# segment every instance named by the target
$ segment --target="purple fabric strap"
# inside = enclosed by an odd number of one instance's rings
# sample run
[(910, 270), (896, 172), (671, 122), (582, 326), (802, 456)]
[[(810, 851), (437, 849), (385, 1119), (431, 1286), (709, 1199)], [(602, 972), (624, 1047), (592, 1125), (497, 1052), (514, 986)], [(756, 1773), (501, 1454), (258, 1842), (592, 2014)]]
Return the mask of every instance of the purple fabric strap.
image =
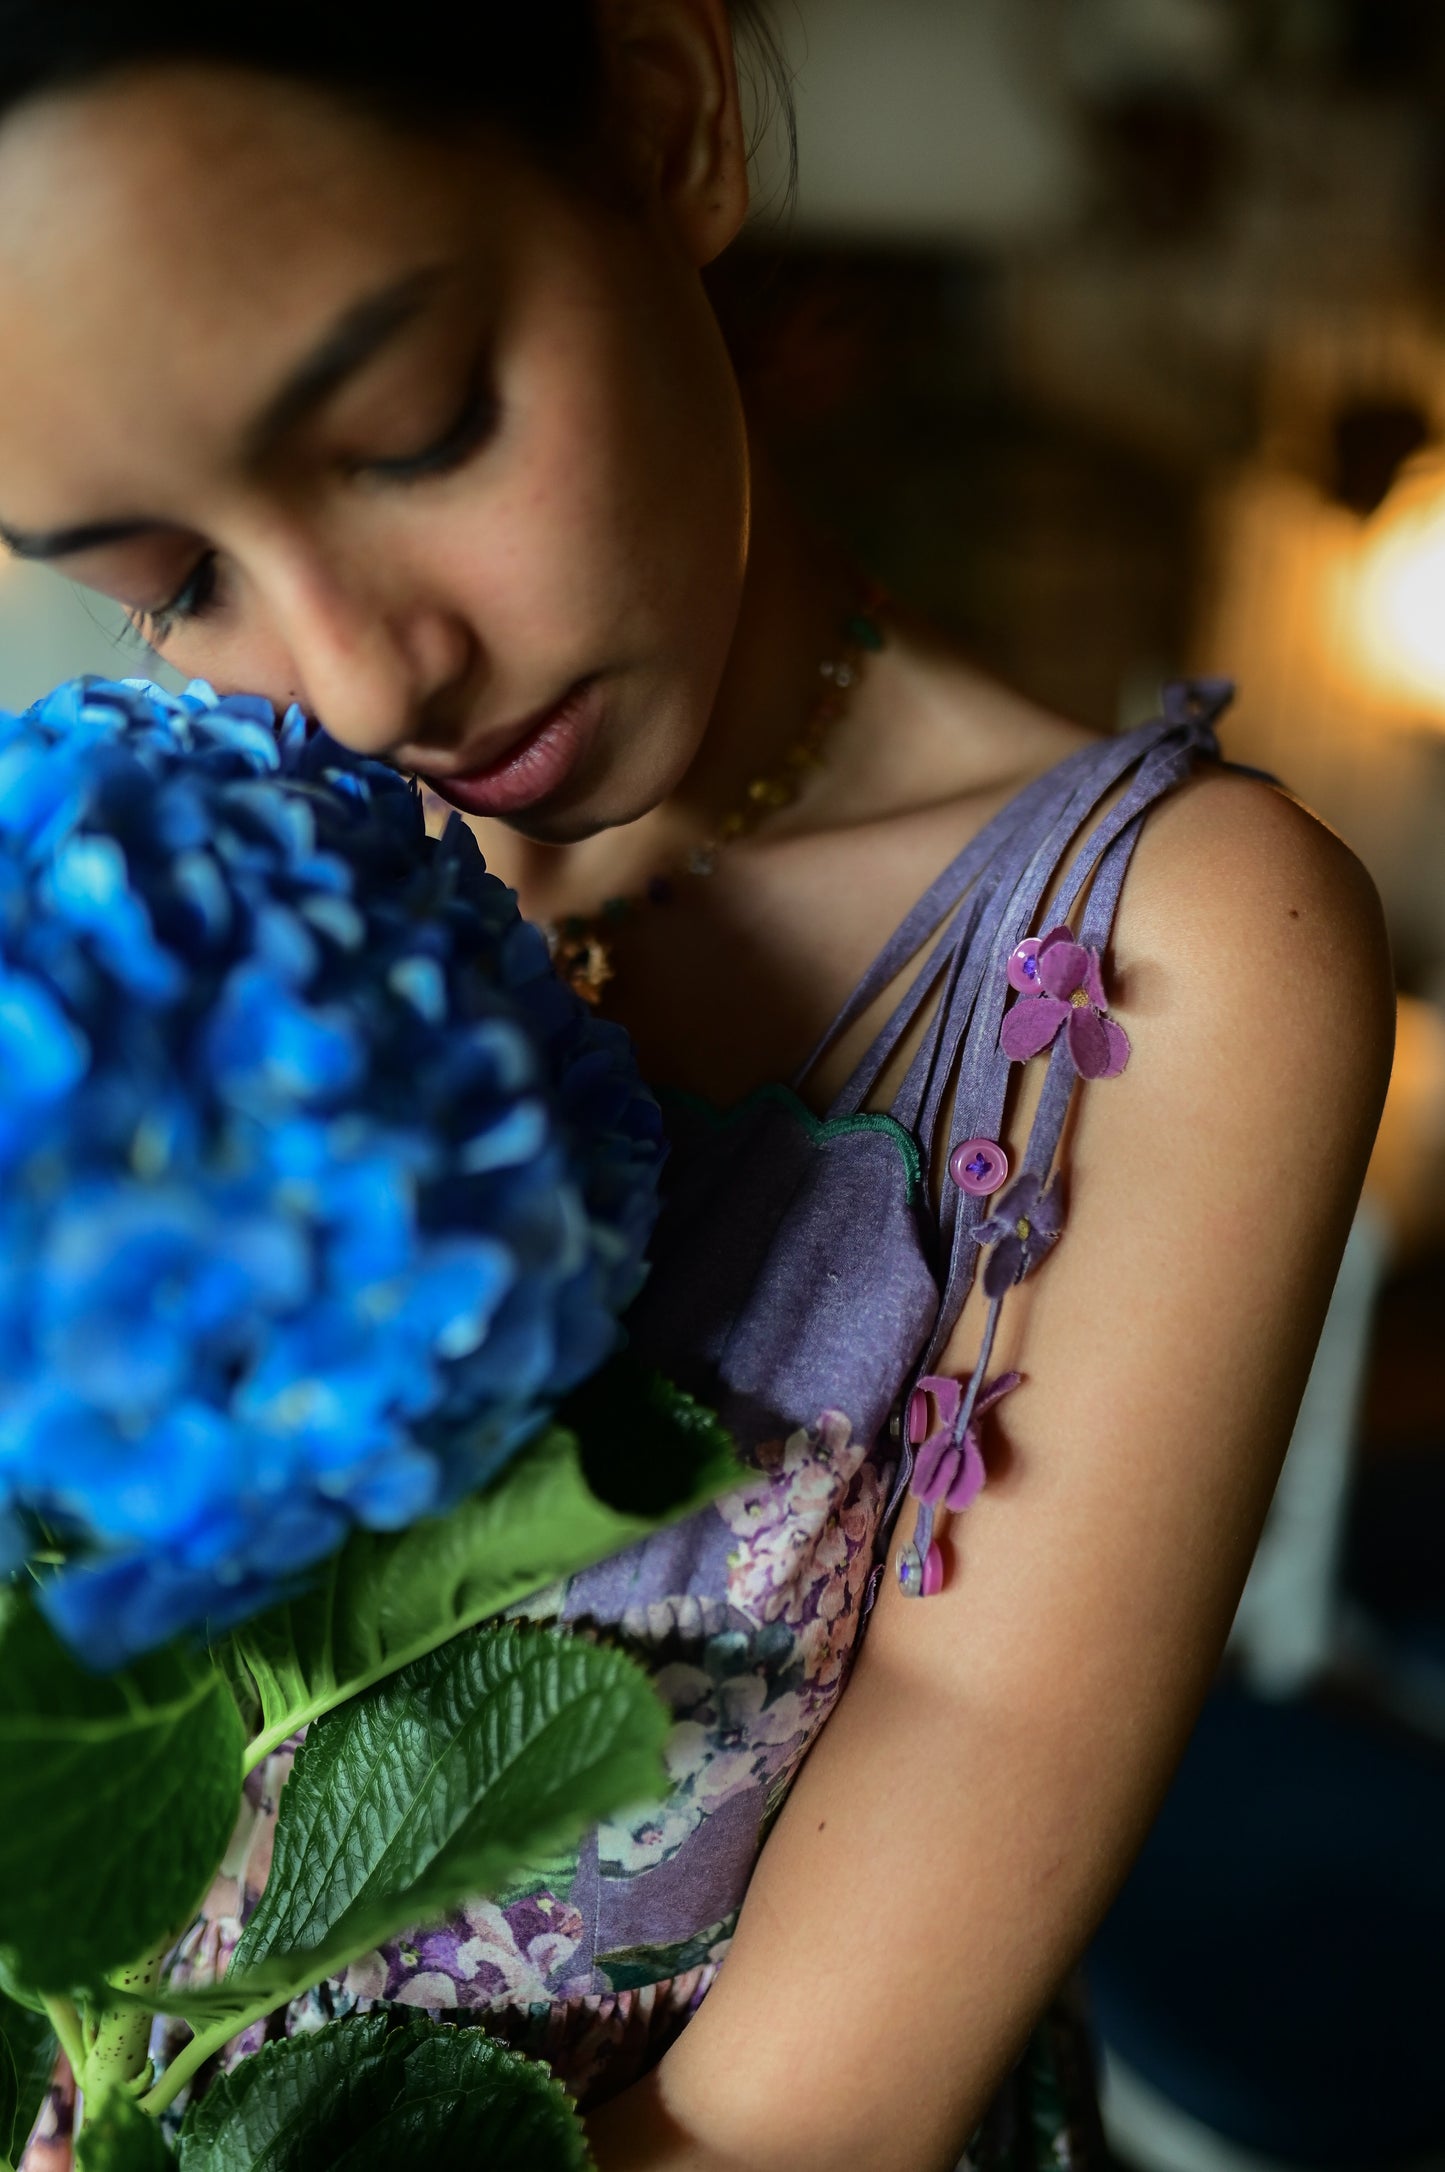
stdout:
[[(1029, 786), (983, 829), (941, 874), (892, 938), (797, 1076), (800, 1084), (826, 1050), (894, 983), (930, 937), (937, 937), (913, 982), (838, 1096), (829, 1115), (853, 1115), (868, 1102), (886, 1065), (931, 1000), (934, 1006), (927, 1030), (892, 1105), (892, 1114), (916, 1135), (927, 1166), (939, 1166), (966, 1136), (999, 1136), (1012, 1066), (998, 1043), (1009, 994), (1007, 960), (1025, 935), (1044, 933), (1040, 910), (1062, 864), (1067, 869), (1044, 918), (1048, 926), (1070, 921), (1085, 947), (1106, 948), (1131, 856), (1150, 808), (1189, 775), (1197, 758), (1218, 756), (1214, 725), (1233, 695), (1227, 681), (1202, 680), (1169, 685), (1160, 717), (1123, 736), (1088, 746)], [(915, 1378), (931, 1372), (948, 1344), (973, 1284), (979, 1254), (974, 1234), (991, 1203), (945, 1184), (936, 1225), (941, 1309)], [(1056, 1153), (1077, 1078), (1062, 1035), (1053, 1050), (1020, 1170), (1047, 1175)], [(906, 1441), (883, 1528), (886, 1534), (909, 1482), (914, 1459)], [(1118, 790), (1113, 803), (1076, 845), (1089, 816)]]

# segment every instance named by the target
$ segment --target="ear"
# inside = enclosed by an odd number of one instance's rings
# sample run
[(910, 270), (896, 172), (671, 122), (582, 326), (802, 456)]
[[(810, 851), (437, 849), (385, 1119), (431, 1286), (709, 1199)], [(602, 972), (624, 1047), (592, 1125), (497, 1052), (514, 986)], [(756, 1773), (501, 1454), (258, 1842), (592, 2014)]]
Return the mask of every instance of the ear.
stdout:
[(637, 190), (667, 218), (692, 263), (699, 268), (713, 261), (735, 238), (748, 209), (747, 161), (731, 25), (726, 0), (598, 0), (598, 18), (604, 48), (613, 139)]

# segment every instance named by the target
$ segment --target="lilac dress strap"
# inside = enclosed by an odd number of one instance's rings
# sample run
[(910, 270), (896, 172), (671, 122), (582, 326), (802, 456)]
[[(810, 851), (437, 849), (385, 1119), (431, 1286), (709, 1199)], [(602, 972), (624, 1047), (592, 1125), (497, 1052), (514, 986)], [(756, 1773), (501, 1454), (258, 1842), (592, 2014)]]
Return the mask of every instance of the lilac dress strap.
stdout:
[[(1106, 948), (1130, 860), (1149, 810), (1188, 776), (1198, 758), (1218, 758), (1215, 723), (1233, 695), (1225, 681), (1194, 681), (1167, 688), (1162, 716), (1123, 736), (1084, 749), (1036, 782), (1006, 813), (1028, 800), (1028, 819), (1000, 835), (986, 827), (929, 892), (953, 914), (926, 964), (839, 1096), (839, 1108), (861, 1107), (926, 1001), (936, 1001), (930, 1024), (893, 1104), (893, 1113), (915, 1133), (926, 1165), (941, 1165), (968, 1136), (998, 1138), (1012, 1067), (999, 1039), (1009, 996), (1008, 959), (1025, 936), (1045, 933), (1039, 917), (1061, 864), (1065, 870), (1047, 925), (1075, 924), (1078, 941), (1088, 949)], [(990, 1200), (945, 1184), (937, 1215), (939, 1309), (914, 1378), (930, 1375), (952, 1337), (977, 1274), (979, 1227), (990, 1214)], [(1062, 1034), (1054, 1046), (1020, 1170), (1046, 1179), (1054, 1162), (1077, 1076)], [(916, 913), (888, 946), (865, 986), (870, 995), (896, 977), (922, 930)], [(908, 1487), (914, 1461), (906, 1440), (885, 1524)], [(855, 995), (823, 1047), (861, 1012)], [(1114, 802), (1076, 845), (1090, 814), (1117, 791)], [(987, 869), (971, 894), (959, 897), (958, 883), (973, 881), (983, 864)]]

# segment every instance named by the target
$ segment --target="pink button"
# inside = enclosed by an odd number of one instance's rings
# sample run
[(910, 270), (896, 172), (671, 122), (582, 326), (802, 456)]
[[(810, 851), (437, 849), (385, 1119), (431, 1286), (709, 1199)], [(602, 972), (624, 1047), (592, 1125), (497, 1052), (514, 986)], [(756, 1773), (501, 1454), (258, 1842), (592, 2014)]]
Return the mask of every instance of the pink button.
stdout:
[(939, 1545), (935, 1542), (930, 1544), (923, 1564), (921, 1596), (931, 1596), (937, 1594), (942, 1588), (944, 1580), (943, 1558)]
[(996, 1142), (982, 1138), (974, 1138), (964, 1142), (952, 1152), (949, 1162), (949, 1174), (960, 1190), (972, 1196), (987, 1197), (999, 1190), (1007, 1180), (1009, 1172), (1009, 1158)]
[(1021, 942), (1011, 954), (1007, 965), (1007, 976), (1010, 986), (1022, 993), (1038, 993), (1041, 989), (1037, 961), (1042, 939), (1030, 937)]
[(928, 1422), (929, 1412), (927, 1394), (920, 1388), (913, 1391), (909, 1401), (907, 1415), (907, 1435), (910, 1445), (917, 1447), (927, 1439), (929, 1430)]

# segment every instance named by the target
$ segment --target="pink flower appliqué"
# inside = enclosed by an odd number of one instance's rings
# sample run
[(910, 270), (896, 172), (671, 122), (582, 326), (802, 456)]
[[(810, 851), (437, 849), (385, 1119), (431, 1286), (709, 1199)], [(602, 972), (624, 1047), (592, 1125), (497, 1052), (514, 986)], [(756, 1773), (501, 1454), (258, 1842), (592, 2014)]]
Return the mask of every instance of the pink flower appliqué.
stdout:
[(1069, 926), (1061, 924), (1036, 941), (1023, 942), (1010, 959), (1009, 980), (1021, 995), (1003, 1020), (999, 1046), (1012, 1061), (1024, 1061), (1043, 1051), (1066, 1028), (1068, 1053), (1079, 1075), (1089, 1080), (1117, 1076), (1129, 1061), (1130, 1043), (1123, 1029), (1105, 1015), (1107, 1004), (1098, 951), (1077, 943)]
[[(943, 1504), (956, 1513), (968, 1508), (984, 1488), (986, 1473), (978, 1432), (978, 1421), (986, 1412), (1021, 1383), (1018, 1372), (1008, 1372), (983, 1389), (959, 1440), (954, 1434), (968, 1380), (929, 1376), (919, 1382), (909, 1406), (909, 1431), (917, 1452), (910, 1490), (917, 1499), (929, 1505)], [(927, 1399), (931, 1396), (939, 1420), (937, 1427), (919, 1442), (927, 1422)]]

